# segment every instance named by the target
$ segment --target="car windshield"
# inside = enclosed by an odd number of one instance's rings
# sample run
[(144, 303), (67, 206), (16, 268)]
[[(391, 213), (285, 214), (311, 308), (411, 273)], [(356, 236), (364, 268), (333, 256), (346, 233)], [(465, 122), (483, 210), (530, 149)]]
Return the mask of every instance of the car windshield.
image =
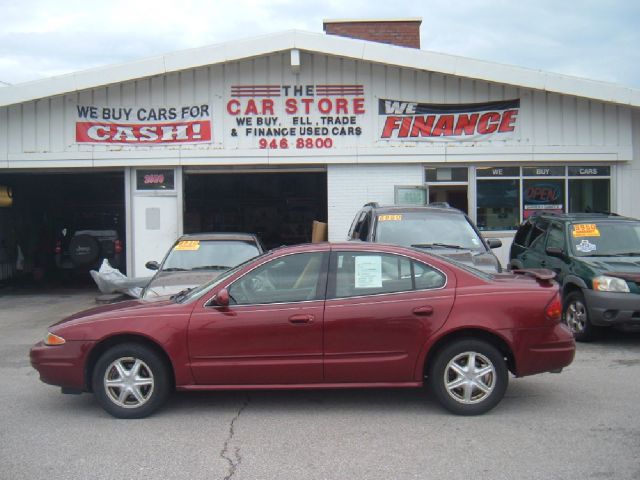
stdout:
[(473, 227), (462, 214), (443, 213), (437, 212), (405, 212), (398, 214), (378, 214), (375, 241), (385, 243), (390, 243), (404, 246), (458, 248), (477, 250), (486, 250), (482, 242)]
[(162, 266), (162, 271), (207, 270), (225, 270), (256, 256), (260, 253), (256, 244), (244, 241), (232, 240), (189, 240), (180, 240), (168, 254)]
[(640, 256), (640, 222), (626, 221), (586, 221), (579, 223), (575, 223), (570, 226), (570, 239), (571, 247), (575, 255), (579, 257), (594, 256)]

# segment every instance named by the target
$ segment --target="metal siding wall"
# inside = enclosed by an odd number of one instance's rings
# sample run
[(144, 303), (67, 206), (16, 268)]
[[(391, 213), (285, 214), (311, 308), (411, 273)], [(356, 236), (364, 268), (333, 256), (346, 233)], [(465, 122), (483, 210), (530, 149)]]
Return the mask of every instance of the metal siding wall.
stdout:
[[(201, 151), (200, 161), (206, 163), (206, 156), (241, 158), (244, 154), (264, 164), (277, 154), (254, 151), (257, 142), (253, 139), (227, 138), (227, 134), (234, 125), (234, 118), (227, 114), (225, 104), (231, 85), (271, 83), (276, 84), (360, 83), (364, 85), (368, 101), (366, 105), (367, 112), (359, 122), (365, 129), (361, 137), (335, 137), (335, 149), (341, 149), (339, 162), (354, 162), (359, 148), (376, 149), (393, 159), (394, 145), (376, 141), (378, 131), (377, 98), (386, 98), (424, 102), (473, 102), (517, 98), (522, 99), (518, 130), (511, 141), (494, 143), (448, 143), (447, 146), (471, 146), (490, 147), (501, 145), (517, 147), (580, 146), (608, 146), (607, 151), (624, 160), (631, 145), (631, 108), (560, 95), (469, 79), (301, 52), (301, 73), (294, 75), (289, 67), (290, 51), (242, 61), (189, 70), (26, 103), (8, 108), (0, 121), (7, 124), (0, 129), (0, 159), (7, 159), (13, 155), (9, 165), (16, 167), (23, 160), (35, 160), (33, 154), (59, 154), (85, 152), (71, 157), (78, 160), (92, 160), (94, 153), (100, 152), (102, 159), (123, 159), (123, 151), (132, 150), (132, 164), (152, 162), (154, 151), (162, 158), (174, 157), (174, 162), (180, 162), (180, 152)], [(153, 146), (137, 147), (75, 145), (74, 121), (76, 116), (76, 104), (93, 104), (113, 106), (179, 105), (193, 103), (210, 103), (215, 144), (174, 147)], [(416, 146), (430, 155), (444, 148), (442, 143), (421, 142)], [(436, 156), (428, 158), (414, 158), (409, 161), (442, 161)], [(397, 152), (404, 154), (412, 152), (405, 143)], [(66, 155), (49, 155), (48, 159), (64, 159)]]

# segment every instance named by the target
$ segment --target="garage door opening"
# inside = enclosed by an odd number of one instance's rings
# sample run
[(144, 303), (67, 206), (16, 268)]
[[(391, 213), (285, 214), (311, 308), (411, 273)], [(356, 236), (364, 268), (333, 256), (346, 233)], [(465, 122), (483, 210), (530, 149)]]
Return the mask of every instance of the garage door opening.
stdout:
[(12, 191), (12, 205), (0, 209), (0, 281), (7, 283), (36, 283), (45, 281), (49, 284), (93, 284), (88, 270), (98, 267), (103, 257), (107, 258), (125, 273), (125, 233), (124, 176), (123, 171), (102, 171), (87, 173), (72, 172), (58, 173), (22, 173), (0, 174), (0, 185), (7, 185)]
[(327, 222), (327, 182), (326, 171), (276, 171), (267, 173), (189, 173), (185, 174), (184, 217), (184, 233), (209, 232), (244, 232), (258, 234), (267, 249), (283, 245), (311, 242), (312, 224), (314, 220), (323, 222)]

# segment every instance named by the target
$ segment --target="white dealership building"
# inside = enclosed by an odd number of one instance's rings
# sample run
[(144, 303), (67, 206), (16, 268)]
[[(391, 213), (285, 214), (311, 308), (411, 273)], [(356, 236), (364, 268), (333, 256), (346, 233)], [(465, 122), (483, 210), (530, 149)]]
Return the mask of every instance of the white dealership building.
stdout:
[[(515, 227), (533, 211), (611, 211), (640, 218), (640, 90), (600, 82), (444, 54), (357, 37), (363, 22), (326, 21), (327, 34), (292, 31), (216, 45), (0, 88), (0, 253), (0, 279), (10, 277), (15, 266), (16, 245), (21, 245), (26, 269), (49, 265), (47, 253), (57, 231), (85, 215), (103, 214), (123, 236), (129, 275), (149, 275), (144, 262), (159, 259), (179, 234), (200, 231), (251, 231), (260, 234), (269, 246), (310, 240), (312, 220), (328, 222), (329, 240), (344, 240), (354, 215), (364, 203), (445, 201), (466, 211), (486, 236), (504, 239), (498, 254), (504, 263)], [(369, 31), (394, 29), (419, 36), (420, 19), (364, 21)]]

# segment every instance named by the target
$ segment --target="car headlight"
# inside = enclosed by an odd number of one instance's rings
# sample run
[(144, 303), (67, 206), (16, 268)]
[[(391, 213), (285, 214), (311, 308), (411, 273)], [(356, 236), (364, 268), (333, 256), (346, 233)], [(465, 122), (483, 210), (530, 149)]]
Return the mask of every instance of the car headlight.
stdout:
[(630, 292), (629, 288), (625, 280), (619, 278), (602, 275), (603, 276), (598, 276), (593, 279), (593, 289), (597, 291), (612, 292), (617, 292), (626, 293)]
[(45, 337), (44, 341), (45, 345), (53, 346), (62, 345), (66, 343), (66, 340), (63, 338), (48, 331)]

